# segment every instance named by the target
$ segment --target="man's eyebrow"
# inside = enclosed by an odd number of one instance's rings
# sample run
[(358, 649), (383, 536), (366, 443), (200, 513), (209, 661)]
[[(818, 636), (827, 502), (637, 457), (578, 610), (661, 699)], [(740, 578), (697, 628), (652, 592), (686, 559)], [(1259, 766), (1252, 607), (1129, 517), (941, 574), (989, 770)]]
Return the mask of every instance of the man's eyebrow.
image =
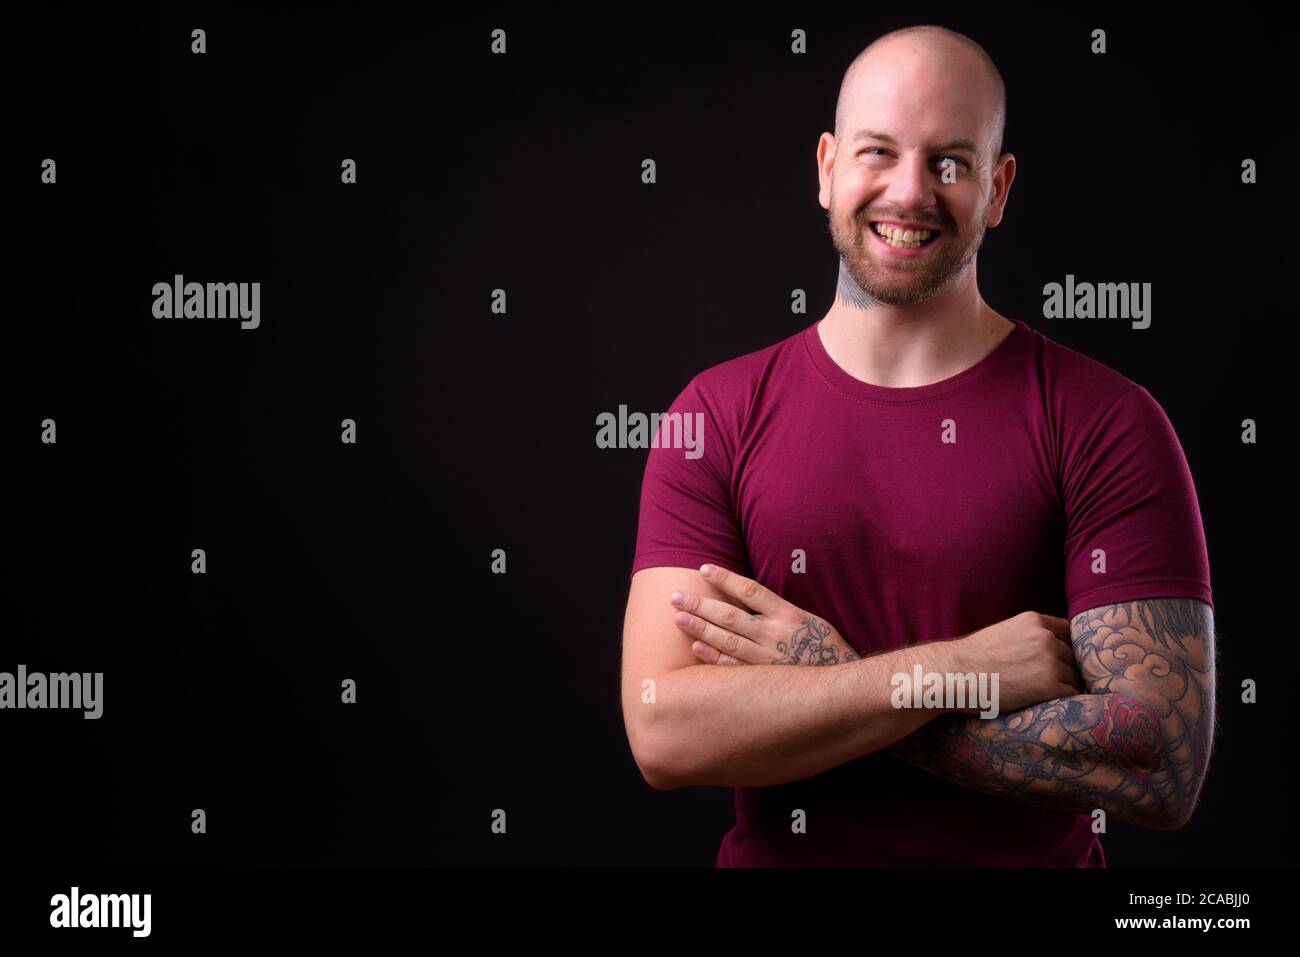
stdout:
[[(928, 147), (931, 151), (964, 150), (978, 153), (978, 149), (969, 139), (956, 139), (945, 143), (938, 144)], [(897, 146), (897, 141), (887, 133), (866, 129), (862, 129), (857, 132), (853, 139), (857, 141), (867, 139), (873, 139), (892, 144)]]

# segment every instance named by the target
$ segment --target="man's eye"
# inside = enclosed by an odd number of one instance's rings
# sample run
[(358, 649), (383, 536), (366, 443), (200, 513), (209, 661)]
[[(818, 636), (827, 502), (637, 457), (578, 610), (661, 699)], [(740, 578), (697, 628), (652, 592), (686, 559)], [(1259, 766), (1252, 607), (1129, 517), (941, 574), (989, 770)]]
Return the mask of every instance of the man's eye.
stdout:
[[(955, 156), (947, 155), (940, 157), (939, 165), (942, 167), (945, 160), (952, 160), (954, 165), (969, 166), (964, 159)], [(871, 155), (886, 152), (884, 148), (878, 147), (865, 148), (862, 152), (863, 155)]]

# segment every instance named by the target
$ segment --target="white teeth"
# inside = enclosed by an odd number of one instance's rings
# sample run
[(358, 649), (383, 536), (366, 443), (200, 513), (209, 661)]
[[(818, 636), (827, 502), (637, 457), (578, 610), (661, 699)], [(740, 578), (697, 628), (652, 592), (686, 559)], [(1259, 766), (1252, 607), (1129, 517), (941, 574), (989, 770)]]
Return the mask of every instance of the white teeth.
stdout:
[(873, 229), (890, 245), (902, 248), (914, 248), (918, 247), (931, 236), (931, 231), (923, 229), (916, 230), (893, 227), (883, 224), (875, 224)]

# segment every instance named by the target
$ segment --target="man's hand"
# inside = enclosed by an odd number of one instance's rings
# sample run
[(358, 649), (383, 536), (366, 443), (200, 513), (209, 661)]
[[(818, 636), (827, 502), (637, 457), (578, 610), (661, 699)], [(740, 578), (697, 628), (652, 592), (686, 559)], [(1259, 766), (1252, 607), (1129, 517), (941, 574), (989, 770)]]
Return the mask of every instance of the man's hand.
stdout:
[[(960, 673), (998, 673), (998, 708), (1003, 713), (1015, 711), (1040, 702), (1080, 694), (1084, 686), (1071, 645), (1071, 625), (1067, 619), (1027, 611), (972, 633), (956, 641), (953, 647)], [(963, 710), (973, 714), (981, 709), (977, 705)]]
[(755, 581), (709, 564), (700, 567), (700, 575), (720, 590), (744, 603), (749, 610), (687, 592), (673, 592), (669, 600), (679, 611), (675, 621), (680, 630), (697, 639), (691, 647), (697, 658), (707, 664), (777, 664), (832, 665), (858, 660), (859, 656), (829, 623), (793, 605)]

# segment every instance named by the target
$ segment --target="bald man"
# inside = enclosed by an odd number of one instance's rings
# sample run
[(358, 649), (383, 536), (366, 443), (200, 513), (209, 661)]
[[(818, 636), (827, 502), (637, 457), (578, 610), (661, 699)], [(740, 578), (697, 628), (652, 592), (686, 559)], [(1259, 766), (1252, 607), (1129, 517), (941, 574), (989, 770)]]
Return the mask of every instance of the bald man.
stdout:
[(1115, 823), (1170, 830), (1186, 824), (1196, 803), (1211, 750), (1214, 704), (1213, 609), (1206, 548), (1193, 482), (1177, 436), (1160, 406), (1143, 387), (988, 306), (977, 287), (976, 258), (985, 230), (1002, 221), (1016, 160), (1001, 149), (1006, 112), (1003, 78), (982, 48), (964, 36), (929, 26), (888, 33), (859, 54), (843, 77), (834, 126), (817, 144), (819, 195), (840, 260), (836, 299), (824, 318), (779, 343), (704, 370), (681, 392), (669, 412), (702, 413), (708, 440), (695, 458), (662, 439), (647, 457), (623, 643), (622, 706), (633, 758), (652, 787), (734, 786), (736, 824), (722, 839), (717, 865), (898, 866), (1103, 866), (1100, 834)]

